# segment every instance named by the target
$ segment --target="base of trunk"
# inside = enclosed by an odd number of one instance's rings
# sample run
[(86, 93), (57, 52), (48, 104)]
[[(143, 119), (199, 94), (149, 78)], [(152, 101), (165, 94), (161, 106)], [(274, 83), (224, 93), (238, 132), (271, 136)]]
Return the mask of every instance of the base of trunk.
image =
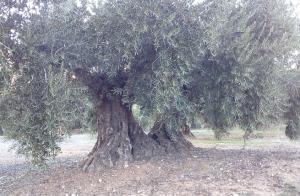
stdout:
[(99, 144), (99, 139), (96, 143), (93, 149), (89, 154), (87, 158), (82, 165), (82, 169), (85, 171), (92, 171), (104, 169), (114, 167), (127, 167), (130, 162), (134, 161), (145, 160), (149, 159), (154, 156), (161, 155), (165, 154), (165, 150), (158, 145), (150, 138), (142, 132), (133, 135), (129, 134), (125, 138), (117, 136), (111, 136), (110, 142), (108, 142), (104, 145)]
[(91, 152), (88, 155), (87, 159), (83, 162), (82, 169), (86, 171), (98, 169), (109, 168), (115, 166), (126, 166), (130, 162), (137, 160), (141, 160), (148, 159), (155, 155), (164, 154), (164, 149), (160, 147), (157, 143), (145, 134), (134, 118), (131, 109), (128, 107), (124, 106), (120, 98), (112, 98), (108, 99), (104, 99), (99, 106), (97, 114), (97, 118), (98, 134), (97, 141)]
[(190, 138), (195, 138), (195, 136), (191, 131), (190, 126), (185, 123), (181, 128), (181, 131), (184, 136)]
[(157, 142), (157, 144), (163, 148), (167, 154), (173, 153), (177, 153), (186, 152), (190, 151), (193, 147), (192, 143), (187, 140), (186, 139), (180, 131), (175, 131), (169, 132), (165, 124), (157, 122), (154, 126), (152, 130), (149, 134), (149, 135), (153, 140)]
[(83, 163), (81, 168), (85, 171), (92, 171), (99, 170), (116, 166), (126, 167), (130, 162), (138, 160), (147, 160), (154, 156), (159, 156), (177, 152), (185, 152), (192, 148), (192, 144), (186, 140), (180, 132), (169, 135), (164, 124), (156, 123), (153, 129), (149, 135), (145, 134), (134, 118), (131, 109), (123, 105), (123, 104), (120, 98), (114, 97), (116, 98), (104, 99), (99, 106), (97, 116), (98, 135), (96, 144), (88, 155), (87, 159)]

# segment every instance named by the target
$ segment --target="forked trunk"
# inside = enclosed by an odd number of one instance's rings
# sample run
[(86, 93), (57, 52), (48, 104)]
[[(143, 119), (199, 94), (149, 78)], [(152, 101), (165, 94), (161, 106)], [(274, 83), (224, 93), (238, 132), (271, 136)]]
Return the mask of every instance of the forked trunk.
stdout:
[(130, 107), (123, 104), (120, 97), (113, 97), (111, 98), (104, 98), (98, 106), (97, 115), (97, 123), (98, 131), (97, 142), (82, 165), (82, 169), (85, 171), (93, 171), (97, 169), (101, 169), (116, 166), (125, 166), (130, 162), (137, 160), (143, 160), (148, 159), (154, 156), (182, 152), (192, 149), (192, 144), (184, 138), (181, 132), (174, 132), (171, 136), (168, 132), (164, 123), (155, 123), (154, 127), (149, 135), (147, 136), (135, 120)]
[(146, 135), (137, 123), (134, 118), (130, 107), (125, 106), (122, 102), (120, 97), (115, 97), (111, 98), (104, 98), (98, 107), (97, 116), (97, 120), (98, 134), (97, 141), (93, 149), (89, 154), (87, 158), (84, 162), (83, 169), (84, 171), (115, 166), (126, 166), (130, 162), (134, 160), (141, 160), (149, 158), (155, 155), (163, 153), (164, 151), (157, 143)]

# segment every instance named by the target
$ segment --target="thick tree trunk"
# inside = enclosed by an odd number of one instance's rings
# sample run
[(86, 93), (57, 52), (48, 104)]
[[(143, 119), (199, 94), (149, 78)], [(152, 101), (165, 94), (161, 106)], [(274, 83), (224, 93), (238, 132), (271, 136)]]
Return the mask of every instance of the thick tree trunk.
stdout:
[(116, 166), (125, 166), (130, 162), (134, 160), (141, 160), (149, 158), (154, 155), (158, 155), (164, 153), (164, 149), (152, 139), (145, 134), (134, 118), (131, 109), (123, 104), (120, 97), (115, 97), (111, 98), (104, 98), (99, 106), (98, 105), (97, 118), (98, 134), (97, 141), (93, 149), (89, 154), (83, 165), (83, 169), (84, 171)]
[(161, 146), (162, 146), (167, 154), (182, 152), (186, 152), (192, 149), (193, 145), (184, 137), (181, 131), (169, 131), (168, 132), (167, 127), (164, 123), (158, 122), (156, 122), (153, 127), (150, 133), (149, 132), (149, 136), (153, 139)]
[(104, 98), (98, 106), (97, 117), (98, 134), (96, 143), (86, 159), (83, 163), (82, 168), (85, 171), (92, 171), (100, 169), (109, 168), (115, 166), (125, 166), (129, 163), (136, 160), (145, 160), (155, 156), (181, 152), (186, 152), (194, 146), (187, 140), (185, 138), (180, 131), (176, 132), (175, 131), (170, 134), (167, 130), (165, 124), (156, 122), (151, 132), (147, 136), (135, 120), (130, 107), (125, 106), (122, 102), (120, 97), (114, 97), (112, 98)]

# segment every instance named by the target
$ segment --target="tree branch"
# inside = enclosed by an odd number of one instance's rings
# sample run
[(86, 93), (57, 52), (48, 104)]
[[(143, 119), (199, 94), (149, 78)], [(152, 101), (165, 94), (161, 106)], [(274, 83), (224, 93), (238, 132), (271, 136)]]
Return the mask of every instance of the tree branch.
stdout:
[(90, 73), (90, 72), (83, 68), (77, 68), (73, 70), (72, 77), (76, 77), (73, 79), (77, 79), (82, 83), (88, 87), (95, 93), (103, 93), (104, 90), (107, 89), (108, 85), (107, 78), (105, 75), (94, 75)]

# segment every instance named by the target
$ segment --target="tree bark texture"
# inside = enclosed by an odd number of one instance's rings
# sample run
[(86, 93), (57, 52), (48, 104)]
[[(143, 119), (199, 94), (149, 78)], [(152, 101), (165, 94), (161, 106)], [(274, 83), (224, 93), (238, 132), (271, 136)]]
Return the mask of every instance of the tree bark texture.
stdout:
[(98, 134), (96, 143), (84, 162), (81, 168), (85, 171), (92, 171), (103, 168), (108, 168), (116, 166), (127, 166), (131, 161), (149, 159), (154, 156), (163, 155), (170, 153), (179, 152), (189, 149), (193, 146), (184, 138), (180, 132), (175, 133), (175, 137), (170, 137), (165, 128), (165, 124), (157, 123), (155, 124), (150, 134), (146, 135), (142, 129), (135, 120), (130, 107), (123, 104), (121, 98), (117, 96), (110, 98), (103, 98), (98, 106), (97, 115), (97, 124)]
[(193, 138), (195, 138), (194, 134), (191, 132), (191, 129), (189, 125), (185, 122), (182, 126), (181, 129), (182, 134), (186, 137)]

